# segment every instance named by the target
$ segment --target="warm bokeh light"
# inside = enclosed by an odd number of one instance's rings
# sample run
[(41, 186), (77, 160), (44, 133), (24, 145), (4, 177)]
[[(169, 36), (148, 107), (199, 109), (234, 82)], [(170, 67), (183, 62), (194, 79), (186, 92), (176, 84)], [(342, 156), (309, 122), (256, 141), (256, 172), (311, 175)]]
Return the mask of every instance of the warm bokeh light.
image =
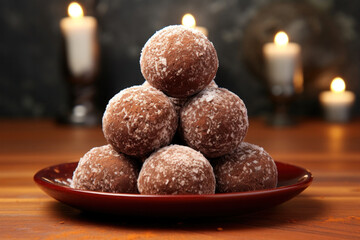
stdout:
[(79, 18), (83, 17), (83, 11), (81, 6), (77, 2), (73, 2), (69, 4), (68, 9), (68, 13), (70, 17), (75, 18)]
[(345, 91), (346, 86), (344, 80), (342, 78), (338, 77), (337, 77), (332, 80), (331, 85), (330, 87), (332, 92), (336, 92), (337, 93)]
[(193, 15), (192, 15), (188, 13), (184, 15), (182, 19), (182, 25), (188, 27), (194, 28), (196, 25), (196, 21)]
[(289, 41), (288, 37), (286, 33), (282, 31), (278, 32), (275, 36), (274, 41), (276, 45), (281, 46), (287, 45)]

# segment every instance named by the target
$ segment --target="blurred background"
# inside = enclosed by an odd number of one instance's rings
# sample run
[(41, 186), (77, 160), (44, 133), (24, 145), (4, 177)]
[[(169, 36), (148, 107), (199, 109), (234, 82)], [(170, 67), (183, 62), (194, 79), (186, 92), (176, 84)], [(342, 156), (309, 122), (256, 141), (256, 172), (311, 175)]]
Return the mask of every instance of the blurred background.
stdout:
[[(305, 117), (321, 116), (321, 107), (319, 101), (320, 92), (328, 90), (332, 79), (339, 75), (345, 80), (347, 89), (360, 96), (360, 13), (360, 1), (352, 0), (307, 0), (299, 1), (251, 0), (154, 0), (150, 1), (140, 0), (83, 0), (78, 2), (83, 6), (85, 15), (96, 17), (98, 23), (97, 34), (99, 45), (99, 71), (96, 77), (96, 103), (101, 113), (110, 98), (121, 89), (144, 82), (140, 69), (139, 61), (141, 49), (148, 39), (158, 30), (168, 25), (181, 24), (181, 19), (186, 12), (194, 15), (198, 25), (207, 28), (209, 40), (213, 42), (218, 54), (220, 65), (215, 81), (219, 86), (227, 88), (237, 94), (244, 100), (250, 116), (263, 116), (272, 111), (272, 104), (267, 89), (264, 59), (262, 48), (265, 43), (272, 42), (276, 32), (283, 30), (287, 32), (291, 42), (296, 42), (301, 46), (304, 83), (302, 92), (292, 102), (291, 110), (293, 114)], [(71, 1), (41, 0), (1, 0), (0, 5), (0, 117), (5, 118), (56, 118), (66, 110), (69, 100), (68, 78), (64, 64), (64, 42), (60, 27), (60, 20), (67, 16), (67, 7)], [(359, 97), (353, 105), (353, 115), (360, 116)]]

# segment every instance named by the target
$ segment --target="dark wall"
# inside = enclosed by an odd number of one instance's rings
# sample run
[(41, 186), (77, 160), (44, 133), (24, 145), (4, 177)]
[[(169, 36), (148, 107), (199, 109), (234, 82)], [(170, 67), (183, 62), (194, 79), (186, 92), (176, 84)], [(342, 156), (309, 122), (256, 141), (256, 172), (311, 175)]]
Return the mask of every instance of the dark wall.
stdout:
[[(219, 86), (225, 87), (238, 94), (246, 103), (250, 115), (260, 115), (270, 111), (271, 103), (267, 95), (261, 49), (262, 44), (271, 41), (275, 32), (282, 29), (288, 32), (293, 41), (302, 44), (305, 82), (303, 94), (293, 103), (297, 113), (303, 115), (320, 115), (317, 97), (320, 91), (327, 89), (332, 78), (337, 75), (343, 76), (349, 89), (360, 95), (360, 40), (359, 29), (360, 17), (358, 13), (360, 1), (352, 0), (297, 1), (247, 0), (203, 0), (199, 1), (183, 0), (139, 0), (135, 1), (121, 0), (85, 0), (80, 2), (86, 10), (86, 14), (97, 17), (99, 24), (98, 34), (101, 50), (101, 71), (98, 79), (99, 105), (102, 110), (106, 102), (119, 90), (144, 81), (140, 71), (139, 60), (141, 48), (153, 33), (165, 26), (180, 23), (182, 16), (189, 11), (195, 16), (199, 25), (206, 26), (209, 31), (209, 39), (213, 42), (218, 53), (220, 65), (216, 80)], [(61, 34), (59, 27), (59, 20), (66, 15), (67, 7), (70, 1), (6, 0), (0, 2), (0, 117), (54, 117), (65, 108), (68, 92), (63, 74)], [(356, 115), (360, 113), (358, 98), (355, 108)]]

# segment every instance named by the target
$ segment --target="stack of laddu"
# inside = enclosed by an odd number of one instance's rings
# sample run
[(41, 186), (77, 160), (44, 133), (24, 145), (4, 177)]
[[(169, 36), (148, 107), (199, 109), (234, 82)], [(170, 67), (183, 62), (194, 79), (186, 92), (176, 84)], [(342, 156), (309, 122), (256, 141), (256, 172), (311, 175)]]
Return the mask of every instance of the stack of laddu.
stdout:
[(182, 26), (168, 26), (157, 32), (147, 41), (141, 53), (140, 62), (141, 72), (146, 80), (143, 85), (130, 87), (119, 92), (108, 103), (103, 118), (103, 133), (109, 145), (93, 148), (81, 158), (73, 176), (72, 187), (79, 189), (119, 193), (133, 193), (163, 195), (172, 194), (208, 194), (257, 190), (273, 188), (277, 186), (277, 168), (272, 158), (263, 148), (243, 141), (249, 126), (246, 107), (241, 99), (235, 94), (226, 89), (218, 87), (214, 80), (218, 67), (218, 58), (214, 46), (201, 32)]

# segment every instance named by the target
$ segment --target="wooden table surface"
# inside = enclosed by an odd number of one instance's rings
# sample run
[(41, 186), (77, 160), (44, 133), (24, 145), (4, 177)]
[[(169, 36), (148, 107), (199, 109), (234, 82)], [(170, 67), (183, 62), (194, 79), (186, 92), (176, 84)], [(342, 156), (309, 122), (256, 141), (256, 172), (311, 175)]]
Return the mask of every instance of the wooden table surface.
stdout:
[(360, 239), (360, 118), (344, 125), (327, 123), (321, 120), (304, 120), (294, 127), (278, 129), (267, 126), (259, 119), (250, 119), (250, 127), (246, 140), (264, 147), (272, 155), (275, 160), (298, 165), (311, 170), (314, 176), (313, 184), (297, 197), (274, 208), (251, 214), (234, 217), (207, 219), (157, 220), (133, 219), (87, 214), (58, 202), (45, 194), (33, 182), (33, 175), (42, 168), (59, 163), (76, 161), (92, 147), (106, 144), (100, 128), (77, 128), (66, 126), (60, 126), (49, 120), (0, 120), (0, 239), (126, 239), (130, 240), (141, 239), (309, 239)]

